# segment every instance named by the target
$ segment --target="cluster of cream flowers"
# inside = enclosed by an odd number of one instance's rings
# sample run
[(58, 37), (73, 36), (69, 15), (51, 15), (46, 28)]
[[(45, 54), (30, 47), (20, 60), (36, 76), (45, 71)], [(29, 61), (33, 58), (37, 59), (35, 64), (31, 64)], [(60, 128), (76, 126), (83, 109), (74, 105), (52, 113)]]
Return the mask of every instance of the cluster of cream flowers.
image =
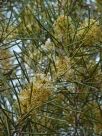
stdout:
[(39, 108), (45, 103), (43, 102), (47, 102), (48, 99), (51, 94), (51, 92), (49, 88), (48, 81), (44, 79), (40, 79), (39, 77), (39, 79), (34, 82), (35, 83), (30, 84), (24, 89), (20, 92), (19, 96), (21, 107), (22, 113), (28, 112), (32, 109), (36, 109), (34, 110), (37, 111), (35, 110)]
[[(100, 42), (102, 42), (102, 31), (98, 21), (93, 19), (85, 19), (80, 25), (76, 35), (76, 39), (79, 41), (81, 40), (83, 43), (83, 45), (87, 45), (90, 46), (96, 44)], [(75, 33), (75, 27), (71, 18), (68, 16), (67, 16), (62, 15), (58, 17), (56, 21), (55, 21), (53, 25), (54, 33), (55, 38), (59, 41), (63, 43), (63, 45), (69, 44)]]
[(69, 57), (67, 56), (56, 56), (55, 52), (56, 48), (53, 43), (52, 41), (51, 43), (51, 39), (47, 39), (47, 41), (46, 41), (44, 46), (46, 47), (43, 47), (47, 50), (47, 54), (49, 57), (53, 55), (53, 59), (55, 64), (55, 68), (54, 69), (52, 65), (52, 72), (54, 73), (53, 77), (54, 75), (54, 79), (55, 79), (61, 76), (64, 76), (65, 79), (69, 79), (67, 78), (72, 77), (73, 73), (73, 70), (71, 68), (71, 62)]
[(100, 25), (99, 27), (99, 22), (93, 19), (88, 20), (87, 18), (81, 25), (79, 29), (78, 34), (77, 34), (79, 39), (82, 40), (83, 44), (87, 46), (92, 46), (100, 42), (102, 42), (102, 33)]
[(62, 16), (59, 16), (53, 25), (54, 32), (54, 36), (58, 39), (58, 41), (64, 42), (62, 43), (66, 44), (71, 40), (69, 39), (73, 36), (74, 32), (74, 26), (72, 22), (72, 19), (68, 16), (60, 15)]
[(56, 57), (55, 63), (56, 69), (55, 78), (58, 77), (62, 76), (62, 78), (63, 76), (65, 80), (66, 80), (72, 77), (73, 75), (73, 70), (71, 68), (71, 63), (70, 58), (69, 58), (65, 56), (61, 57)]

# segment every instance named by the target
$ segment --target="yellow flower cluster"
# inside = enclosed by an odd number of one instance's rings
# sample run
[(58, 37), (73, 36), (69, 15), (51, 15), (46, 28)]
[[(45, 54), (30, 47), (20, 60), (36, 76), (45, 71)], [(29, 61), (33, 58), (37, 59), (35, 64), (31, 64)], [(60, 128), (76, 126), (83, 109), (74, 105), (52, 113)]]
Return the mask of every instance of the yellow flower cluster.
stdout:
[[(102, 31), (98, 21), (93, 19), (86, 19), (80, 26), (76, 36), (77, 40), (82, 41), (84, 45), (85, 45), (89, 46), (94, 45), (100, 42), (102, 42)], [(68, 44), (68, 42), (69, 44), (74, 35), (75, 31), (75, 25), (74, 27), (72, 19), (68, 16), (69, 17), (62, 15), (60, 16), (59, 16), (53, 25), (54, 33), (55, 38), (59, 40), (58, 41), (62, 42), (64, 46), (65, 45)]]
[(70, 37), (72, 37), (74, 29), (74, 26), (73, 26), (71, 18), (68, 16), (60, 15), (62, 16), (59, 16), (53, 25), (54, 33), (56, 38), (60, 41), (65, 43), (65, 44), (69, 42), (70, 41)]
[(49, 81), (38, 79), (40, 80), (35, 81), (34, 85), (33, 83), (28, 85), (26, 88), (27, 89), (22, 90), (19, 95), (20, 102), (21, 106), (22, 113), (28, 112), (32, 109), (36, 109), (37, 107), (37, 109), (44, 104), (44, 101), (45, 103), (48, 99), (51, 93), (49, 87), (48, 89), (48, 84), (47, 82)]
[(72, 75), (73, 72), (72, 72), (70, 59), (66, 57), (60, 57), (62, 58), (57, 58), (55, 62), (56, 68), (56, 76), (58, 77), (62, 75), (63, 75), (65, 79), (69, 79), (67, 78), (72, 77), (73, 73)]
[(88, 20), (89, 19), (85, 20), (84, 24), (83, 22), (78, 33), (78, 37), (81, 41), (82, 39), (82, 42), (85, 44), (83, 45), (89, 46), (93, 46), (93, 45), (102, 41), (102, 34), (101, 27), (100, 27), (98, 22), (95, 20), (92, 19)]

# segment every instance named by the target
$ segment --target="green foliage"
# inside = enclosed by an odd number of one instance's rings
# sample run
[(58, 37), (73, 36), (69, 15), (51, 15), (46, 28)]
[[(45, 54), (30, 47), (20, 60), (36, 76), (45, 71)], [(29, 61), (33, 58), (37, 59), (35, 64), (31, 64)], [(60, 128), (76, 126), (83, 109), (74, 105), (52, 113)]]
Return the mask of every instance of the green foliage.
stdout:
[[(7, 3), (2, 3), (0, 23), (0, 136), (12, 136), (16, 135), (29, 136), (43, 135), (54, 136), (63, 136), (63, 134), (73, 136), (95, 136), (102, 135), (102, 52), (102, 36), (101, 15), (100, 17), (101, 10), (98, 10), (102, 4), (97, 0), (97, 4), (93, 2), (89, 6), (85, 0), (73, 1), (75, 0), (23, 0), (19, 1), (11, 1)], [(97, 6), (97, 8), (93, 7)]]

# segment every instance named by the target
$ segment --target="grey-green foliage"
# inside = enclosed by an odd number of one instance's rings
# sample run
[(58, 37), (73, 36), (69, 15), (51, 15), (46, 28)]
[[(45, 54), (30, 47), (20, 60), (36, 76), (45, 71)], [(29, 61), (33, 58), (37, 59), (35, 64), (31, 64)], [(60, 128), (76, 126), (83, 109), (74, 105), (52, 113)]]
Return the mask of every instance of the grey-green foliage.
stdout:
[[(9, 57), (3, 58), (4, 60), (7, 59), (7, 64), (1, 65), (1, 56), (0, 59), (0, 113), (0, 135), (6, 136), (20, 135), (24, 136), (37, 135), (45, 135), (58, 136), (62, 135), (83, 136), (101, 135), (102, 131), (102, 105), (101, 101), (102, 95), (102, 80), (101, 57), (101, 27), (97, 23), (100, 17), (97, 11), (92, 7), (95, 5), (88, 5), (86, 1), (80, 0), (79, 1), (69, 0), (22, 0), (20, 1), (11, 1), (6, 4), (3, 3), (1, 10), (0, 27), (0, 52), (2, 52), (2, 47), (5, 52), (11, 53)], [(50, 93), (46, 94), (42, 92), (42, 96), (39, 94), (40, 90), (46, 90)], [(3, 70), (10, 61), (10, 66), (7, 70)], [(95, 39), (91, 39), (96, 37), (99, 31), (99, 37)], [(46, 101), (43, 99), (46, 98)]]

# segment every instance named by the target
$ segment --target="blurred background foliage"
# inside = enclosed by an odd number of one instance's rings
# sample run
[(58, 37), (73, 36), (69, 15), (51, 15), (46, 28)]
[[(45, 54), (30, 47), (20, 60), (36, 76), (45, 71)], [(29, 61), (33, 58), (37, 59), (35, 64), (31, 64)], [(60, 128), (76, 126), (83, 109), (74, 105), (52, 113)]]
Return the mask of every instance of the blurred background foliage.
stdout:
[(98, 0), (94, 1), (90, 0), (33, 0), (1, 0), (0, 3), (0, 136), (47, 136), (101, 136), (102, 134), (102, 1)]

